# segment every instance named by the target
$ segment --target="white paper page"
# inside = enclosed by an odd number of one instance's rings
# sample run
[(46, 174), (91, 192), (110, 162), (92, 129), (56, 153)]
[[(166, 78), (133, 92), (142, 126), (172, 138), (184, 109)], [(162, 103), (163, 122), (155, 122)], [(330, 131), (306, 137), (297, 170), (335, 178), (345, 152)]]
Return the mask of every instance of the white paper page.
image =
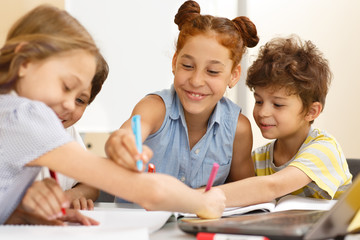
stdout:
[(74, 225), (68, 226), (16, 225), (0, 225), (0, 233), (1, 239), (8, 239), (17, 240), (30, 239), (29, 236), (33, 239), (40, 240), (56, 240), (61, 239), (72, 240), (87, 239), (85, 240), (112, 239), (110, 240), (119, 239), (144, 240), (149, 240), (149, 234), (160, 229), (168, 220), (172, 213), (163, 211), (147, 211), (143, 209), (121, 208), (98, 208), (96, 207), (94, 211), (80, 211), (81, 213), (94, 219), (100, 222), (100, 225), (94, 226), (88, 226)]
[(100, 226), (104, 227), (109, 228), (113, 227), (118, 229), (137, 228), (147, 228), (149, 233), (159, 230), (168, 220), (172, 213), (165, 211), (147, 211), (144, 209), (113, 208), (112, 208), (95, 208), (94, 211), (81, 211), (81, 213), (96, 220), (100, 222)]
[(47, 240), (77, 240), (81, 239), (92, 240), (105, 239), (111, 240), (120, 239), (143, 240), (149, 240), (149, 234), (147, 228), (119, 229), (113, 227), (111, 228), (94, 227), (94, 226), (89, 227), (85, 226), (44, 226), (22, 225), (2, 225), (0, 228), (0, 233), (1, 239), (22, 240), (26, 239)]
[(338, 200), (315, 199), (317, 198), (302, 197), (294, 195), (288, 195), (286, 196), (281, 198), (278, 202), (276, 207), (274, 211), (295, 210), (330, 210), (332, 207), (337, 201)]
[[(275, 201), (271, 201), (273, 202), (262, 203), (248, 206), (244, 207), (233, 207), (225, 208), (224, 213), (223, 211), (222, 217), (231, 216), (233, 215), (244, 214), (257, 210), (267, 212), (272, 212), (275, 207)], [(184, 213), (178, 213), (179, 216), (188, 217), (198, 217), (194, 214)]]
[(236, 207), (226, 208), (223, 213), (222, 215), (223, 217), (238, 214), (244, 214), (257, 210), (259, 211), (270, 212), (275, 208), (275, 201), (272, 202), (256, 204), (244, 207)]

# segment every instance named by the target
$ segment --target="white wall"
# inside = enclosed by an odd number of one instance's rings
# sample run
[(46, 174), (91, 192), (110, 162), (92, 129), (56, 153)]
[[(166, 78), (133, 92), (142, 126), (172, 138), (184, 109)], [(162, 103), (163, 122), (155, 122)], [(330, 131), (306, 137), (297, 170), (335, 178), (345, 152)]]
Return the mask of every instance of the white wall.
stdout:
[[(122, 123), (128, 119), (135, 104), (148, 93), (170, 87), (173, 80), (171, 69), (171, 62), (175, 47), (175, 43), (178, 33), (177, 26), (174, 22), (174, 17), (184, 0), (153, 0), (149, 1), (143, 0), (120, 1), (110, 0), (65, 0), (65, 8), (83, 24), (91, 33), (102, 50), (110, 68), (110, 74), (96, 100), (89, 106), (84, 115), (77, 125), (80, 132), (95, 132), (112, 131), (119, 128)], [(199, 3), (203, 13), (217, 14), (235, 17), (237, 13), (237, 2), (233, 0), (200, 0)]]
[[(183, 0), (134, 0), (130, 1), (100, 0), (66, 0), (65, 8), (82, 22), (90, 31), (102, 50), (110, 66), (110, 75), (98, 97), (89, 107), (77, 126), (80, 131), (90, 132), (112, 131), (116, 129), (128, 118), (134, 105), (147, 93), (169, 87), (172, 82), (171, 59), (174, 52), (174, 45), (178, 32), (177, 27), (173, 22), (174, 17)], [(304, 39), (313, 41), (329, 60), (334, 77), (327, 100), (325, 109), (319, 119), (315, 121), (315, 126), (325, 129), (336, 137), (341, 144), (347, 157), (355, 157), (360, 158), (360, 147), (356, 137), (360, 135), (360, 128), (356, 128), (360, 118), (360, 111), (357, 106), (359, 99), (360, 82), (357, 76), (357, 70), (360, 63), (358, 56), (360, 52), (360, 1), (356, 0), (270, 0), (199, 0), (202, 12), (232, 18), (238, 15), (246, 15), (256, 24), (260, 38), (259, 47), (274, 36), (286, 36), (295, 33)], [(252, 94), (244, 85), (246, 69), (257, 53), (258, 47), (244, 55), (242, 77), (236, 90), (227, 94), (244, 108), (243, 112), (252, 122), (254, 137), (254, 147), (258, 147), (269, 140), (263, 139), (252, 117), (253, 98)]]
[[(360, 158), (360, 143), (357, 139), (360, 134), (360, 129), (358, 126), (360, 122), (360, 110), (358, 106), (360, 98), (360, 81), (358, 71), (360, 67), (360, 62), (359, 58), (360, 52), (360, 1), (356, 0), (319, 0), (315, 1), (311, 0), (251, 0), (247, 2), (247, 14), (257, 27), (260, 38), (260, 45), (262, 45), (271, 38), (277, 36), (287, 36), (293, 33), (298, 34), (301, 38), (313, 41), (324, 54), (329, 61), (334, 77), (327, 99), (326, 105), (324, 111), (315, 122), (314, 126), (324, 129), (334, 135), (340, 143), (347, 157)], [(268, 141), (263, 139), (260, 132), (256, 126), (251, 115), (254, 102), (251, 91), (246, 90), (248, 100), (245, 113), (252, 121), (254, 136), (254, 147), (259, 146)], [(249, 53), (251, 57), (246, 60), (251, 62), (259, 47)]]

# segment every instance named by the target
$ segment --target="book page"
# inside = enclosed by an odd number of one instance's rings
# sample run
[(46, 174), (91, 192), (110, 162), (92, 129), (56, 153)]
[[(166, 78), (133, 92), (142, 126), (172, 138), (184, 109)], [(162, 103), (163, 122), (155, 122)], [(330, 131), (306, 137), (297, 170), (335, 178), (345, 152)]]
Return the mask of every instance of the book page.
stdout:
[(337, 201), (338, 200), (333, 200), (319, 199), (307, 197), (302, 197), (294, 195), (287, 195), (278, 200), (278, 201), (276, 206), (274, 210), (274, 212), (278, 211), (293, 210), (330, 210), (332, 207)]
[[(254, 211), (270, 212), (274, 210), (276, 201), (275, 200), (271, 202), (257, 204), (244, 207), (233, 207), (225, 208), (224, 213), (223, 211), (222, 217), (225, 217), (235, 215), (245, 214), (250, 213)], [(180, 216), (188, 218), (194, 218), (198, 217), (194, 214), (184, 213), (178, 213), (178, 216)]]
[(244, 214), (249, 213), (255, 211), (271, 212), (274, 210), (275, 206), (275, 201), (271, 201), (273, 202), (262, 203), (248, 206), (244, 207), (236, 207), (226, 208), (223, 213), (222, 215), (223, 217), (228, 216), (236, 215), (240, 214)]

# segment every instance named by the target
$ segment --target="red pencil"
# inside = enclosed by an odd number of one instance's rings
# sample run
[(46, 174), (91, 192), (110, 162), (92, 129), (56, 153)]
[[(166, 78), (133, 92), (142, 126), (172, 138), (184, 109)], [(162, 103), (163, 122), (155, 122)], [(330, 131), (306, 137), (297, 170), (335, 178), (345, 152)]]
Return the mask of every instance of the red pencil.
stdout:
[[(57, 173), (49, 169), (50, 175), (53, 179), (55, 179), (58, 184), (59, 184), (58, 179), (56, 174)], [(65, 208), (62, 207), (61, 210), (64, 216), (65, 214), (66, 216), (66, 212)]]

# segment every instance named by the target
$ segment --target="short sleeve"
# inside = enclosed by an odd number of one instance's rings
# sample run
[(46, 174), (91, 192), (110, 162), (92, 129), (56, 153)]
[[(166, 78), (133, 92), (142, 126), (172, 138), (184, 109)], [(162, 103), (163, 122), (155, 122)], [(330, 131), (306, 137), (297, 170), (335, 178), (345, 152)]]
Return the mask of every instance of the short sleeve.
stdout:
[(20, 202), (27, 189), (40, 171), (41, 167), (27, 167), (26, 164), (38, 158), (48, 152), (71, 141), (71, 136), (66, 132), (56, 114), (48, 107), (44, 103), (29, 100), (24, 98), (16, 97), (2, 96), (0, 104), (0, 161), (1, 165), (0, 170), (0, 206), (7, 206), (0, 211), (0, 224), (4, 223)]
[(305, 147), (300, 150), (294, 160), (290, 165), (299, 168), (308, 175), (321, 190), (318, 192), (323, 198), (332, 199), (341, 187), (351, 182), (351, 176), (348, 170), (345, 158), (337, 142), (330, 137), (324, 136), (320, 136), (315, 139)]
[(28, 101), (16, 106), (11, 112), (8, 112), (7, 117), (3, 123), (2, 134), (7, 141), (3, 143), (4, 154), (9, 155), (8, 158), (14, 160), (13, 164), (18, 167), (22, 166), (35, 159), (41, 156), (47, 152), (72, 140), (71, 136), (67, 133), (55, 113), (51, 109), (41, 102)]

